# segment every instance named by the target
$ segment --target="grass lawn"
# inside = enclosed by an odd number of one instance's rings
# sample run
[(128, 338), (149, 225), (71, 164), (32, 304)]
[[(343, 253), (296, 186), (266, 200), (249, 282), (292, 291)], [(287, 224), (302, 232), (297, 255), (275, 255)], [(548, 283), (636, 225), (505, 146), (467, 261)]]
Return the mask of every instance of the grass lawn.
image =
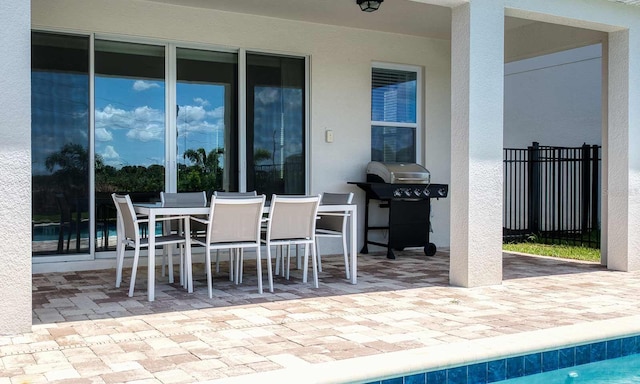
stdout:
[(523, 242), (519, 243), (509, 243), (503, 244), (503, 250), (531, 254), (587, 261), (598, 262), (600, 261), (600, 250), (598, 249), (576, 246), (549, 244), (543, 244), (531, 242)]

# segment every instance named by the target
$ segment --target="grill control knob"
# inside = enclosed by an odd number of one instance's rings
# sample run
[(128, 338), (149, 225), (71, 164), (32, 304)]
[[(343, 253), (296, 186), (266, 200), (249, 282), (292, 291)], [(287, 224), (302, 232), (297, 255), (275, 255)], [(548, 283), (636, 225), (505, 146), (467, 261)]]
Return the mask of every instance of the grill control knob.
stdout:
[(430, 197), (430, 190), (427, 188), (426, 187), (423, 191), (423, 195), (428, 197), (429, 195)]
[(416, 197), (420, 197), (421, 195), (421, 191), (419, 189), (415, 189), (414, 188), (413, 193)]
[(411, 195), (411, 190), (407, 188), (407, 189), (404, 190), (404, 194), (406, 197), (410, 197)]
[(438, 188), (438, 194), (441, 196), (445, 196), (446, 194), (446, 192), (444, 188), (440, 188), (439, 190)]

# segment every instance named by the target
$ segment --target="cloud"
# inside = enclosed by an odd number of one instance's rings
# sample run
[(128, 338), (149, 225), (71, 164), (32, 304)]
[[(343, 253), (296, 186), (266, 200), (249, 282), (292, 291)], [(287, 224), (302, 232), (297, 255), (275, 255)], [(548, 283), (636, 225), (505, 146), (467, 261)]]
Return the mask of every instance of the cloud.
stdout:
[(205, 99), (198, 97), (193, 99), (194, 102), (202, 106), (206, 106), (210, 105), (209, 101)]
[(145, 126), (136, 127), (128, 131), (126, 135), (129, 139), (142, 141), (143, 142), (155, 141), (159, 141), (164, 139), (164, 127), (156, 124), (149, 124)]
[(197, 121), (201, 121), (205, 118), (207, 111), (201, 106), (195, 106), (187, 105), (185, 106), (181, 106), (178, 113), (178, 120), (184, 122)]
[(133, 89), (136, 91), (144, 91), (153, 88), (158, 88), (161, 86), (157, 83), (144, 81), (142, 80), (136, 80), (133, 85)]
[(125, 110), (108, 105), (101, 110), (97, 110), (95, 116), (96, 140), (103, 141), (102, 139), (112, 138), (111, 133), (113, 130), (124, 129), (128, 130), (126, 136), (132, 139), (144, 141), (159, 140), (164, 140), (164, 112), (147, 106), (138, 107), (132, 110)]
[(221, 106), (214, 109), (206, 112), (207, 116), (208, 117), (220, 119), (224, 118), (225, 109), (224, 106)]
[(112, 141), (113, 139), (111, 132), (104, 128), (96, 128), (95, 133), (95, 139), (96, 141), (105, 142)]
[(120, 156), (111, 145), (107, 145), (101, 155), (103, 159), (108, 160), (118, 159), (121, 157)]

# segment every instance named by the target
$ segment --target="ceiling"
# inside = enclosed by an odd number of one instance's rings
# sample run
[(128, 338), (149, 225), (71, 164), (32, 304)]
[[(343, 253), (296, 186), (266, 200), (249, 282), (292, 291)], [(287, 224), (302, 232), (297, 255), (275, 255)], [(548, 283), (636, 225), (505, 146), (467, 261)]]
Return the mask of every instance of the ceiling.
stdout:
[[(189, 7), (206, 8), (229, 12), (250, 14), (324, 24), (343, 26), (425, 37), (444, 39), (450, 39), (451, 31), (451, 9), (447, 7), (427, 4), (421, 2), (406, 0), (388, 0), (383, 3), (378, 11), (371, 13), (361, 12), (355, 0), (148, 0), (152, 1)], [(506, 17), (505, 26), (507, 30), (535, 22), (526, 20)]]

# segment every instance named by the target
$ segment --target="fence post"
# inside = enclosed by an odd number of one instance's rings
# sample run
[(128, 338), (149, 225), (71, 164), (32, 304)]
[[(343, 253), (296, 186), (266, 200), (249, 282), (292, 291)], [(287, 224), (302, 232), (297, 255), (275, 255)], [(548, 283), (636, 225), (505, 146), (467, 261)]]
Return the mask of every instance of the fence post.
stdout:
[(600, 196), (599, 191), (599, 145), (592, 145), (592, 159), (591, 163), (592, 171), (592, 183), (591, 187), (592, 193), (592, 198), (591, 202), (592, 204), (591, 211), (591, 230), (598, 230), (598, 209)]
[(581, 221), (581, 226), (580, 230), (583, 235), (588, 232), (589, 220), (589, 210), (591, 206), (590, 201), (591, 203), (591, 171), (590, 167), (591, 163), (591, 148), (585, 142), (582, 147), (581, 156), (581, 160), (582, 170), (581, 174), (582, 184), (581, 188), (582, 192), (581, 207), (580, 215)]
[(539, 142), (533, 142), (531, 146), (528, 147), (528, 160), (527, 181), (528, 189), (527, 193), (528, 197), (528, 228), (530, 232), (536, 234), (540, 232), (540, 180), (540, 157)]

